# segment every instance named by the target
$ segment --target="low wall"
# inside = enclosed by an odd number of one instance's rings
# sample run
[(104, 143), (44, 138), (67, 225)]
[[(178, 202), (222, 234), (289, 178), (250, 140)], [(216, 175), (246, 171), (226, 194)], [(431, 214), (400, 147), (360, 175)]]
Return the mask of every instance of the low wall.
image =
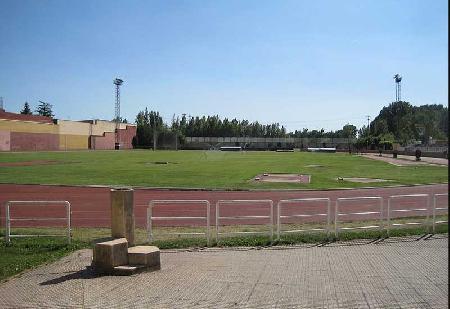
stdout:
[(89, 141), (89, 136), (85, 135), (78, 135), (60, 134), (59, 137), (59, 146), (60, 150), (86, 150), (88, 149)]
[(136, 136), (136, 126), (126, 126), (126, 129), (119, 129), (120, 148), (123, 149), (131, 149), (133, 148), (132, 141), (134, 136)]
[(107, 132), (102, 136), (91, 136), (90, 139), (90, 148), (96, 150), (110, 150), (115, 149), (115, 133)]
[(10, 150), (13, 151), (50, 151), (59, 150), (59, 137), (57, 134), (41, 133), (32, 133), (14, 132), (10, 132)]
[(0, 131), (0, 151), (10, 151), (10, 132), (8, 131)]

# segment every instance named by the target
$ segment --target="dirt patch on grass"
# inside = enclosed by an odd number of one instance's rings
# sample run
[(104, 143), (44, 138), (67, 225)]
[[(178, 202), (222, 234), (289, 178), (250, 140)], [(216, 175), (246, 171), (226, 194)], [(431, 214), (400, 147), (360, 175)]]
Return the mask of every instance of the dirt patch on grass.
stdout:
[(338, 180), (353, 182), (360, 183), (366, 183), (383, 182), (387, 182), (391, 180), (380, 179), (370, 178), (354, 177), (350, 177), (348, 178), (338, 178)]
[(310, 183), (311, 179), (311, 175), (295, 174), (275, 174), (266, 173), (255, 176), (252, 180), (256, 182), (270, 182), (275, 183), (273, 182), (292, 183)]
[(161, 161), (160, 161), (156, 161), (152, 162), (145, 162), (146, 165), (165, 165), (174, 164), (178, 164), (178, 162)]
[(0, 162), (0, 167), (6, 167), (25, 166), (44, 165), (60, 164), (67, 163), (74, 163), (72, 162), (64, 162), (53, 160), (34, 160), (32, 161), (10, 162)]

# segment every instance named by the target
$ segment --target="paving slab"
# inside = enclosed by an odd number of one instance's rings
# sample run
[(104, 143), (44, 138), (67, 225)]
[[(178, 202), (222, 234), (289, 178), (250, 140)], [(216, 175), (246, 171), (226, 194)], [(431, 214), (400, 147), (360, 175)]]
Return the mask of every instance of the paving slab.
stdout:
[(56, 262), (24, 273), (0, 285), (0, 308), (26, 307), (31, 308), (190, 308), (194, 307), (201, 308), (448, 308), (448, 234), (422, 239), (412, 237), (372, 243), (356, 242), (343, 242), (320, 246), (304, 245), (300, 246), (265, 248), (258, 250), (251, 248), (188, 250), (161, 250), (161, 270), (124, 277), (114, 276), (98, 276), (89, 267), (92, 257), (92, 251), (87, 249), (78, 251)]

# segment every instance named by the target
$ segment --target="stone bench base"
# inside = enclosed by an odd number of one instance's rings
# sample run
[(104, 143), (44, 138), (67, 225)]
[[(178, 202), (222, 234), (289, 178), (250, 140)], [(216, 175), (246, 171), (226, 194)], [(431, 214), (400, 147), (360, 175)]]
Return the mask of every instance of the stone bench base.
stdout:
[(137, 246), (128, 248), (128, 241), (124, 238), (120, 238), (115, 240), (99, 243), (97, 243), (94, 248), (92, 265), (98, 273), (116, 275), (130, 275), (145, 271), (160, 270), (160, 251), (158, 247), (152, 246)]

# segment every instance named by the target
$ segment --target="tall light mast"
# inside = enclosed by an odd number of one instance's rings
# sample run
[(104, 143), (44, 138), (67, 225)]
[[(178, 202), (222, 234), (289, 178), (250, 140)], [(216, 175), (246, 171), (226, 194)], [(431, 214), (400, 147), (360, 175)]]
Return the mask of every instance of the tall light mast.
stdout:
[(397, 102), (401, 101), (401, 84), (402, 78), (399, 74), (395, 74), (397, 75), (394, 75), (394, 79), (396, 84), (396, 97), (395, 102)]
[(113, 82), (116, 87), (115, 90), (115, 141), (115, 149), (120, 149), (120, 138), (119, 134), (120, 130), (120, 120), (121, 122), (120, 113), (120, 86), (122, 85), (123, 81), (122, 79), (116, 78)]

